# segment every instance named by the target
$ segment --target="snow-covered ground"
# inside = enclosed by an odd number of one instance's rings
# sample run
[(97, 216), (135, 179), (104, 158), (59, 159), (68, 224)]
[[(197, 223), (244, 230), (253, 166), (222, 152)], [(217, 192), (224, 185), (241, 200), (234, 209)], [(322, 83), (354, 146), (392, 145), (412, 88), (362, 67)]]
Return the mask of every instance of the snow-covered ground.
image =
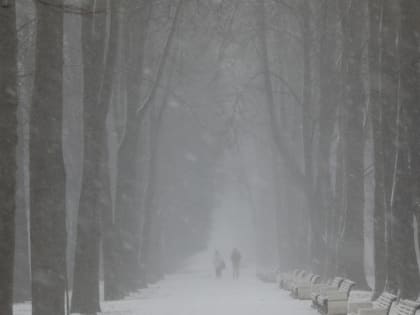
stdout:
[[(304, 315), (314, 315), (318, 314), (310, 306), (308, 301), (297, 301), (290, 298), (287, 293), (278, 289), (275, 285), (262, 283), (255, 276), (255, 269), (249, 266), (244, 270), (240, 280), (232, 281), (229, 267), (221, 280), (215, 280), (211, 268), (211, 260), (207, 254), (193, 259), (185, 269), (176, 274), (167, 277), (158, 284), (151, 286), (147, 289), (124, 300), (110, 303), (106, 302), (102, 303), (103, 314), (112, 315), (222, 315), (254, 315), (258, 314), (271, 315), (285, 314)], [(16, 315), (30, 315), (30, 307), (27, 305), (16, 305)]]

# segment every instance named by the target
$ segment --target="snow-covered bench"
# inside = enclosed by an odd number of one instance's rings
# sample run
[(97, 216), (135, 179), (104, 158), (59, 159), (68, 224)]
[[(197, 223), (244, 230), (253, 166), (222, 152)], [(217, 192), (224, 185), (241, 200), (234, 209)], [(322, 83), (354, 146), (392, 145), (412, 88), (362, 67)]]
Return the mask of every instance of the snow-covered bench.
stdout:
[(391, 307), (389, 313), (389, 315), (415, 315), (420, 308), (420, 301), (416, 301), (400, 299), (398, 303), (394, 303)]
[(310, 283), (313, 274), (308, 272), (305, 272), (301, 277), (297, 277), (290, 281), (289, 286), (289, 290), (292, 292), (295, 287), (301, 284), (305, 284)]
[(334, 279), (329, 282), (325, 284), (316, 284), (311, 286), (311, 294), (312, 306), (316, 308), (318, 308), (317, 298), (322, 294), (323, 294), (329, 291), (337, 291), (344, 279), (345, 278), (339, 277), (335, 277)]
[(295, 269), (295, 270), (288, 272), (286, 272), (278, 273), (277, 277), (277, 281), (280, 288), (283, 288), (283, 283), (292, 277), (300, 271), (301, 270)]
[(302, 270), (293, 277), (287, 281), (284, 282), (283, 287), (286, 290), (290, 291), (295, 283), (298, 283), (305, 280), (308, 274), (306, 271)]
[(322, 293), (317, 297), (316, 302), (319, 311), (324, 314), (331, 315), (343, 315), (347, 314), (347, 306), (350, 293), (355, 284), (352, 280), (344, 279), (337, 290), (329, 290)]
[(311, 274), (310, 273), (310, 277), (304, 282), (295, 283), (292, 288), (291, 293), (291, 295), (295, 298), (304, 300), (306, 299), (310, 299), (311, 297), (311, 290), (313, 286), (318, 285), (321, 279), (319, 275)]
[(295, 278), (300, 277), (303, 272), (305, 271), (297, 269), (291, 272), (281, 274), (279, 284), (280, 288), (284, 289), (288, 289), (287, 288), (290, 282), (294, 280)]
[(392, 305), (397, 300), (397, 296), (387, 292), (383, 292), (375, 301), (371, 302), (349, 302), (348, 307), (348, 315), (388, 315)]

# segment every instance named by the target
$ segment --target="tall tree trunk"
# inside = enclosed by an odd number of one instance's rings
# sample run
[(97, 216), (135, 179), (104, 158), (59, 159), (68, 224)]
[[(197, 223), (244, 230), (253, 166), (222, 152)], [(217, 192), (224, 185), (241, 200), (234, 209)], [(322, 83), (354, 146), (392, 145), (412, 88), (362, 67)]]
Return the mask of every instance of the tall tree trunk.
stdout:
[[(141, 214), (137, 201), (137, 172), (138, 140), (141, 124), (141, 117), (138, 113), (140, 96), (139, 89), (142, 79), (145, 44), (152, 3), (148, 0), (144, 5), (142, 12), (125, 24), (123, 49), (126, 69), (125, 76), (126, 85), (123, 89), (127, 99), (126, 110), (127, 116), (125, 131), (118, 153), (117, 169), (118, 169), (116, 192), (116, 218), (115, 227), (120, 243), (125, 245), (121, 248), (122, 256), (116, 267), (117, 280), (114, 284), (109, 283), (113, 292), (110, 292), (109, 299), (114, 299), (133, 291), (145, 285), (139, 261)], [(126, 8), (127, 16), (132, 12), (128, 3)]]
[(395, 264), (396, 270), (391, 270), (397, 273), (398, 286), (401, 297), (407, 299), (417, 299), (419, 291), (419, 277), (417, 260), (415, 252), (413, 218), (414, 220), (413, 201), (413, 197), (411, 189), (412, 181), (410, 166), (407, 127), (406, 129), (407, 122), (404, 113), (401, 113), (401, 118), (399, 121), (399, 128), (398, 153), (396, 171), (396, 178), (394, 195), (393, 214), (394, 233), (393, 240), (395, 248), (394, 252), (396, 261)]
[[(268, 131), (270, 135), (275, 143), (271, 150), (273, 157), (275, 148), (279, 149), (280, 153), (284, 153), (284, 140), (280, 134), (281, 130), (277, 117), (278, 116), (274, 99), (272, 78), (272, 74), (270, 70), (270, 61), (267, 43), (267, 27), (265, 2), (261, 0), (256, 1), (256, 17), (258, 40), (259, 38), (258, 47), (260, 55), (260, 65), (263, 78), (262, 82), (263, 84), (266, 109), (265, 110), (268, 117)], [(282, 253), (284, 258), (280, 265), (287, 266), (294, 265), (297, 261), (293, 248), (295, 248), (294, 243), (295, 239), (290, 238), (290, 233), (281, 233), (284, 238), (281, 245), (286, 252)], [(295, 219), (296, 215), (286, 207), (285, 214), (289, 221)], [(287, 228), (282, 228), (280, 223), (277, 227), (286, 232)], [(304, 178), (304, 174), (302, 172), (302, 178)], [(289, 172), (287, 175), (291, 175)]]
[(382, 132), (383, 132), (382, 106), (381, 99), (382, 77), (381, 66), (382, 56), (380, 44), (380, 37), (383, 12), (383, 4), (379, 0), (368, 1), (369, 15), (369, 43), (370, 103), (370, 118), (372, 122), (373, 134), (374, 158), (374, 175), (375, 179), (373, 223), (374, 229), (374, 264), (375, 268), (374, 273), (375, 285), (373, 299), (376, 299), (382, 292), (385, 287), (386, 278), (385, 251), (385, 192), (383, 138)]
[(160, 270), (154, 267), (153, 252), (153, 244), (157, 245), (159, 240), (153, 239), (158, 234), (153, 228), (158, 226), (156, 219), (157, 217), (155, 203), (155, 191), (156, 187), (158, 144), (162, 118), (166, 102), (159, 106), (156, 101), (157, 99), (157, 86), (160, 84), (165, 73), (167, 63), (173, 48), (173, 44), (185, 0), (179, 0), (176, 9), (171, 28), (165, 47), (154, 86), (150, 95), (148, 101), (153, 107), (150, 112), (151, 121), (150, 130), (150, 139), (149, 158), (146, 195), (144, 214), (143, 215), (141, 245), (140, 251), (142, 268), (144, 273), (145, 280), (153, 282), (160, 276)]
[[(337, 82), (337, 70), (334, 62), (337, 51), (337, 41), (336, 30), (333, 25), (337, 20), (337, 5), (328, 1), (324, 1), (322, 8), (322, 14), (320, 28), (321, 39), (320, 40), (320, 100), (319, 123), (319, 137), (317, 159), (317, 185), (316, 185), (318, 200), (316, 209), (311, 209), (312, 219), (319, 222), (312, 228), (319, 229), (312, 235), (318, 239), (322, 239), (322, 234), (326, 231), (328, 236), (326, 240), (326, 251), (323, 251), (323, 244), (317, 245), (313, 250), (315, 251), (320, 245), (320, 253), (316, 254), (317, 260), (322, 261), (320, 254), (324, 254), (327, 260), (320, 272), (329, 276), (333, 276), (335, 271), (335, 246), (337, 235), (337, 225), (335, 211), (335, 206), (333, 203), (333, 192), (330, 169), (331, 161), (331, 147), (333, 139), (334, 127), (337, 117), (337, 112), (338, 94), (339, 86)], [(322, 226), (324, 221), (327, 226)]]
[(342, 273), (357, 283), (360, 288), (368, 288), (364, 271), (364, 156), (364, 123), (365, 95), (362, 76), (363, 43), (362, 39), (363, 31), (364, 3), (351, 1), (349, 5), (347, 15), (344, 22), (344, 39), (343, 48), (347, 53), (346, 66), (344, 76), (345, 80), (344, 119), (344, 135), (345, 179), (345, 186), (347, 199), (345, 211), (344, 229), (341, 252), (340, 268)]
[[(302, 14), (302, 24), (301, 28), (303, 37), (303, 89), (302, 120), (303, 153), (304, 157), (304, 171), (306, 184), (310, 187), (314, 185), (313, 162), (313, 112), (312, 71), (312, 57), (313, 39), (314, 35), (312, 29), (312, 18), (311, 1), (306, 0), (302, 0), (301, 6)], [(315, 272), (322, 273), (322, 268), (325, 264), (325, 239), (321, 238), (324, 231), (321, 220), (325, 215), (325, 209), (320, 207), (318, 198), (314, 209), (309, 209), (309, 205), (304, 205), (307, 213), (306, 218), (313, 224), (310, 229), (312, 234), (310, 250), (312, 259), (311, 264)], [(312, 195), (311, 200), (316, 196)]]
[(386, 287), (387, 291), (397, 293), (398, 288), (397, 273), (397, 261), (395, 258), (397, 254), (393, 239), (392, 191), (394, 183), (394, 173), (397, 150), (397, 119), (398, 115), (397, 111), (400, 80), (398, 73), (399, 69), (398, 54), (397, 48), (398, 28), (399, 6), (398, 2), (388, 1), (384, 1), (382, 5), (381, 25), (379, 37), (380, 37), (380, 55), (376, 57), (381, 59), (380, 68), (380, 73), (372, 72), (371, 76), (380, 76), (381, 89), (380, 90), (380, 96), (382, 128), (382, 144), (377, 144), (379, 148), (382, 147), (383, 153), (383, 169), (385, 220), (385, 249)]
[(30, 206), (31, 210), (30, 221), (31, 249), (32, 292), (32, 315), (64, 315), (64, 297), (66, 273), (65, 175), (62, 145), (63, 85), (63, 21), (62, 0), (54, 0), (50, 6), (36, 0), (37, 18), (37, 30), (33, 102), (30, 117)]
[[(420, 201), (420, 146), (419, 141), (420, 129), (418, 125), (420, 120), (419, 99), (420, 94), (418, 90), (420, 82), (419, 63), (419, 41), (418, 34), (420, 30), (420, 24), (418, 17), (420, 10), (420, 5), (416, 0), (400, 1), (401, 16), (399, 48), (401, 82), (400, 99), (403, 112), (401, 126), (408, 143), (403, 138), (403, 150), (398, 157), (398, 162), (402, 164), (400, 190), (396, 190), (402, 194), (400, 204), (395, 199), (395, 214), (401, 220), (397, 220), (400, 224), (397, 236), (397, 246), (401, 251), (399, 266), (399, 283), (402, 298), (417, 298), (420, 290), (420, 281), (418, 265), (415, 252), (415, 246), (413, 230), (413, 217), (415, 213), (419, 223)], [(404, 164), (406, 158), (409, 165)]]
[(16, 22), (16, 14), (15, 1), (11, 1), (7, 6), (0, 7), (0, 117), (0, 146), (1, 150), (0, 161), (0, 255), (0, 313), (6, 315), (13, 315), (13, 274), (14, 260), (15, 218), (16, 170), (17, 122), (17, 108), (18, 104), (17, 95), (17, 45)]
[(28, 143), (28, 127), (27, 123), (28, 119), (28, 103), (19, 100), (18, 117), (18, 125), (19, 123), (18, 134), (17, 162), (16, 213), (15, 217), (16, 221), (15, 240), (14, 285), (14, 302), (20, 302), (29, 301), (31, 297), (30, 286), (30, 274), (29, 239), (29, 213), (27, 193), (27, 179)]
[[(110, 105), (119, 35), (119, 10), (120, 2), (110, 2), (110, 28), (106, 60), (99, 57), (104, 55), (106, 36), (106, 16), (87, 15), (82, 18), (82, 30), (84, 74), (84, 160), (80, 206), (78, 218), (78, 230), (76, 248), (73, 295), (72, 300), (72, 312), (92, 314), (100, 311), (99, 292), (99, 270), (100, 254), (101, 224), (102, 210), (107, 206), (103, 204), (110, 201), (108, 180), (110, 176), (104, 176), (108, 167), (108, 152), (106, 126), (106, 120)], [(89, 6), (92, 11), (96, 7), (95, 3), (91, 2)]]

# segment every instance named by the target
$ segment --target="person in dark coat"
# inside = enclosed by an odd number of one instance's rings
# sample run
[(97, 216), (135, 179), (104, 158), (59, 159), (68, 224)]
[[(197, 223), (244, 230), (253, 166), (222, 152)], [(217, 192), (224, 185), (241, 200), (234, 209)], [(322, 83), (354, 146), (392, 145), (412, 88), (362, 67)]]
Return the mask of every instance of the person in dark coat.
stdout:
[(237, 248), (235, 248), (232, 250), (231, 259), (233, 274), (233, 279), (239, 279), (240, 271), (241, 255), (241, 254)]
[(216, 249), (214, 256), (213, 263), (215, 271), (216, 278), (221, 278), (222, 276), (223, 270), (224, 270), (226, 266), (224, 261), (222, 257), (218, 251)]

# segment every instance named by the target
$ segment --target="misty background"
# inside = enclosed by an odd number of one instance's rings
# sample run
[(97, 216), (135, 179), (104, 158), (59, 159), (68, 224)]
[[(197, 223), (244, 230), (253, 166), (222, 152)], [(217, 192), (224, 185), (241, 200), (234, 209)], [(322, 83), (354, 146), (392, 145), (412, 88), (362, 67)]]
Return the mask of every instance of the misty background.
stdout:
[(326, 279), (339, 275), (354, 280), (358, 289), (372, 291), (375, 297), (385, 290), (416, 300), (420, 289), (418, 228), (420, 185), (420, 165), (418, 88), (420, 83), (418, 64), (420, 25), (418, 21), (420, 7), (417, 1), (243, 0), (2, 0), (0, 8), (0, 97), (3, 107), (0, 120), (2, 159), (0, 245), (0, 280), (5, 278), (0, 296), (1, 314), (12, 314), (12, 304), (31, 301), (33, 315), (60, 315), (67, 311), (85, 314), (99, 312), (102, 300), (117, 301), (153, 285), (186, 266), (191, 257), (204, 253), (211, 271), (214, 251), (219, 250), (227, 261), (234, 247), (241, 251), (244, 265), (256, 274), (289, 271), (298, 268), (310, 270)]

